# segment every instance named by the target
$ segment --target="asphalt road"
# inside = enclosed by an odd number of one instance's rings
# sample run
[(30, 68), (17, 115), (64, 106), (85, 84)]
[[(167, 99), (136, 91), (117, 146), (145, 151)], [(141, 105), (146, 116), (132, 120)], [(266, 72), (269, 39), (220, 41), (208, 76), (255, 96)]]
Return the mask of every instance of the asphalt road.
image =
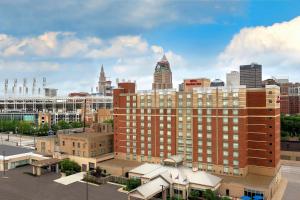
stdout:
[[(87, 200), (86, 183), (77, 182), (66, 186), (52, 181), (59, 178), (58, 174), (53, 173), (49, 173), (44, 175), (40, 177), (34, 177), (30, 175), (22, 173), (25, 171), (29, 171), (32, 169), (29, 167), (23, 167), (18, 169), (10, 170), (7, 174), (7, 178), (3, 178), (1, 173), (0, 184), (0, 199), (3, 200)], [(106, 184), (98, 186), (90, 185), (88, 187), (88, 200), (127, 200), (127, 195), (123, 193), (117, 191), (118, 187), (113, 185)]]
[(282, 166), (282, 176), (286, 178), (288, 181), (288, 183), (285, 192), (283, 196), (283, 200), (299, 200), (300, 198), (300, 167), (294, 166)]

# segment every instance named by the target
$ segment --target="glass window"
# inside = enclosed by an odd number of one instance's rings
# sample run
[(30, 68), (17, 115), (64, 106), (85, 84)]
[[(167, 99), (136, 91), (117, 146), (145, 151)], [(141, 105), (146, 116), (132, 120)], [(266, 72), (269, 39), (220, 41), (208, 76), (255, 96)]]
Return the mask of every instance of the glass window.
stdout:
[(233, 126), (233, 131), (236, 132), (238, 131), (238, 126)]
[(226, 117), (223, 118), (223, 123), (226, 124), (228, 123), (228, 118)]
[(224, 165), (228, 165), (229, 163), (228, 159), (224, 159), (223, 162)]
[(233, 112), (233, 115), (238, 115), (238, 111), (239, 110), (235, 109), (231, 112)]
[(228, 151), (223, 151), (223, 156), (227, 157), (228, 155)]
[(228, 132), (228, 126), (223, 126), (223, 130), (224, 132)]
[(238, 143), (233, 143), (233, 147), (234, 149), (238, 149), (239, 145)]
[(236, 124), (238, 123), (238, 118), (236, 117), (233, 118), (233, 123)]
[(223, 109), (223, 115), (228, 115), (228, 110), (227, 109)]

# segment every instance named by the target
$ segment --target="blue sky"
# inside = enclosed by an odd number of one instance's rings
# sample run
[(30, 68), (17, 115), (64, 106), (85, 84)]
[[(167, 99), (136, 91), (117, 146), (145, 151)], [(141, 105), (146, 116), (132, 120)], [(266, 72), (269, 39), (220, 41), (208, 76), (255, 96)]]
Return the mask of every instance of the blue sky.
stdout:
[(0, 62), (1, 86), (5, 78), (9, 79), (10, 86), (14, 78), (19, 78), (19, 84), (22, 78), (27, 78), (30, 85), (32, 77), (36, 77), (40, 83), (43, 76), (47, 78), (49, 86), (59, 88), (60, 94), (76, 91), (90, 91), (91, 86), (95, 88), (101, 64), (103, 64), (108, 77), (114, 82), (116, 78), (136, 80), (138, 84), (138, 89), (150, 89), (152, 80), (153, 68), (164, 52), (170, 60), (175, 87), (184, 78), (194, 77), (225, 78), (225, 73), (231, 70), (237, 70), (239, 65), (254, 62), (263, 64), (263, 77), (267, 78), (271, 76), (289, 76), (291, 81), (299, 81), (300, 71), (300, 17), (300, 4), (296, 1), (232, 1), (162, 0), (158, 1), (146, 0), (113, 0), (109, 1), (99, 0), (78, 1), (74, 0), (54, 0), (50, 1), (28, 0), (1, 0), (0, 5)]

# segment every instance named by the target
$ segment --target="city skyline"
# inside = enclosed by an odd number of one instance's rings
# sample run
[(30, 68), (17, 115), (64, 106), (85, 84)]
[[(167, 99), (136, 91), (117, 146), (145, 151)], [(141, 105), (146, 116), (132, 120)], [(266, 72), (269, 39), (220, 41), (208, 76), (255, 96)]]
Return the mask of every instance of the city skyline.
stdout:
[[(73, 1), (63, 1), (56, 6), (51, 2), (47, 2), (43, 5), (37, 4), (33, 1), (21, 1), (15, 4), (5, 0), (0, 3), (1, 14), (0, 41), (0, 72), (3, 77), (0, 81), (2, 86), (6, 78), (12, 80), (26, 78), (30, 80), (34, 77), (46, 77), (49, 87), (59, 88), (59, 94), (82, 91), (89, 92), (91, 87), (96, 87), (101, 66), (103, 63), (106, 75), (115, 84), (116, 78), (137, 81), (138, 89), (150, 89), (153, 77), (153, 71), (157, 62), (165, 52), (170, 64), (173, 75), (173, 85), (176, 89), (184, 78), (206, 77), (212, 79), (219, 78), (225, 81), (226, 72), (233, 70), (238, 70), (240, 65), (245, 65), (254, 62), (262, 65), (263, 79), (280, 75), (288, 76), (294, 83), (300, 75), (296, 68), (300, 65), (299, 54), (299, 45), (300, 21), (298, 14), (300, 4), (292, 1), (284, 2), (275, 1), (265, 2), (252, 2), (232, 1), (222, 2), (191, 1), (188, 5), (178, 1), (134, 1), (130, 4), (117, 1), (106, 2), (89, 0), (85, 4)], [(268, 6), (268, 12), (264, 11)]]

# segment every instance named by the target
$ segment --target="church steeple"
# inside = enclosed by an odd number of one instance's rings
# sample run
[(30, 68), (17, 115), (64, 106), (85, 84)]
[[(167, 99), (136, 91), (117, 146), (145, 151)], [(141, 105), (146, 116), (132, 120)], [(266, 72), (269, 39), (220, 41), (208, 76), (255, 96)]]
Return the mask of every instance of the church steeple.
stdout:
[(99, 82), (105, 82), (106, 80), (105, 74), (103, 66), (103, 65), (102, 63), (101, 70), (99, 80)]

